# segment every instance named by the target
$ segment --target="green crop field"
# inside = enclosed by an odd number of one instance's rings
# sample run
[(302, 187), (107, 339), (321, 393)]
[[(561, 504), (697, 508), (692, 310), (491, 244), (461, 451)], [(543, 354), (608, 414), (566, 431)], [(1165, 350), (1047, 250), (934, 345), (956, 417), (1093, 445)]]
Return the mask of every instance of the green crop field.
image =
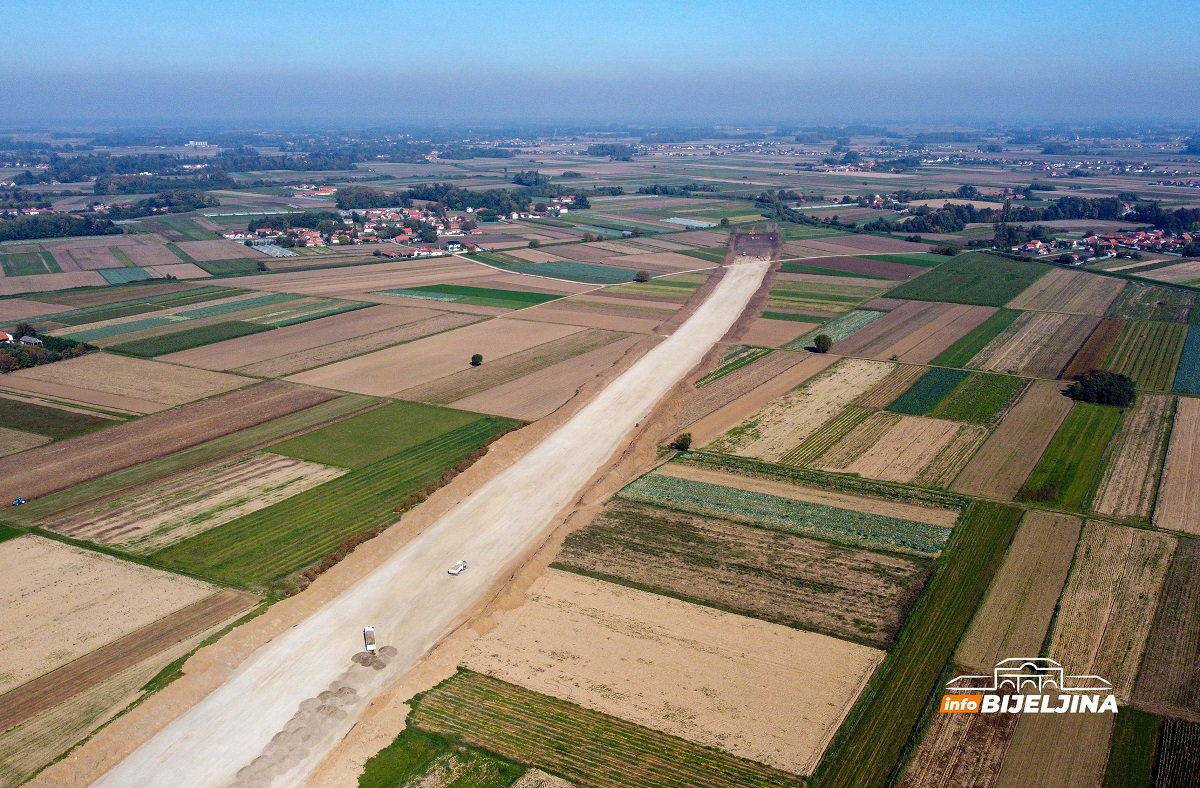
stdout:
[(0, 262), (5, 276), (22, 276), (61, 272), (60, 268), (48, 252), (17, 252), (0, 254)]
[(0, 542), (4, 541), (24, 535), (25, 532), (1, 523), (0, 524)]
[(96, 273), (100, 274), (109, 285), (114, 285), (125, 284), (133, 282), (149, 280), (154, 278), (148, 271), (140, 267), (135, 266), (129, 267), (96, 270)]
[(225, 583), (243, 586), (260, 586), (285, 577), (334, 551), (345, 539), (386, 525), (398, 518), (393, 507), (434, 481), (488, 441), (519, 423), (496, 417), (477, 417), (474, 421), (292, 497), (190, 538), (151, 556), (154, 563)]
[(932, 365), (939, 366), (962, 368), (994, 338), (1009, 327), (1020, 315), (1021, 311), (1001, 308), (995, 313), (932, 360)]
[(804, 465), (813, 462), (870, 416), (874, 411), (862, 407), (848, 406), (835, 418), (823, 426), (819, 430), (781, 458), (780, 463), (788, 465)]
[(367, 761), (359, 778), (359, 788), (394, 788), (412, 785), (446, 785), (439, 778), (444, 774), (443, 769), (452, 771), (454, 788), (507, 788), (527, 771), (525, 767), (503, 758), (463, 744), (453, 737), (408, 727), (388, 746)]
[(1200, 394), (1200, 327), (1193, 326), (1189, 330), (1184, 346), (1178, 371), (1174, 379), (1173, 387), (1176, 392), (1188, 394)]
[(847, 312), (863, 302), (879, 295), (884, 287), (865, 286), (857, 284), (836, 284), (820, 282), (806, 282), (776, 281), (771, 289), (768, 303), (771, 308), (803, 312), (840, 313)]
[(887, 409), (894, 412), (912, 415), (924, 415), (930, 412), (971, 374), (962, 370), (937, 367), (929, 370), (908, 389), (890, 404)]
[(856, 309), (833, 319), (819, 327), (783, 345), (785, 349), (798, 350), (807, 348), (818, 335), (828, 335), (835, 343), (844, 339), (878, 319), (882, 317), (887, 313), (881, 311)]
[(841, 231), (808, 225), (788, 223), (781, 223), (779, 227), (781, 235), (785, 241), (826, 238), (844, 235)]
[(301, 296), (285, 293), (272, 293), (214, 305), (187, 310), (178, 313), (177, 317), (189, 319), (198, 319), (219, 316), (265, 306), (270, 306), (300, 299)]
[(987, 373), (974, 373), (927, 414), (931, 416), (952, 420), (988, 424), (996, 421), (1028, 386), (1029, 381), (1018, 377)]
[(1078, 402), (1073, 407), (1042, 456), (1018, 496), (1020, 500), (1046, 503), (1077, 511), (1086, 503), (1090, 491), (1100, 477), (1105, 457), (1105, 450), (1121, 419), (1121, 411), (1114, 407)]
[(748, 365), (771, 353), (771, 349), (742, 345), (738, 345), (730, 348), (720, 365), (716, 369), (697, 380), (695, 386), (699, 388)]
[(830, 318), (822, 316), (809, 315), (791, 312), (764, 311), (761, 316), (766, 319), (779, 320), (784, 320), (798, 322), (824, 323)]
[(184, 236), (186, 240), (196, 241), (201, 240), (212, 240), (219, 236), (215, 232), (202, 228), (189, 218), (180, 217), (176, 218), (164, 218), (156, 220), (162, 224)]
[(196, 262), (197, 266), (213, 276), (231, 276), (259, 273), (259, 263), (264, 261), (249, 259), (240, 258), (234, 259)]
[(174, 243), (168, 243), (164, 246), (181, 260), (188, 263), (196, 263), (199, 262), (181, 249)]
[(362, 468), (450, 431), (463, 427), (480, 419), (482, 415), (466, 411), (408, 402), (394, 402), (274, 445), (270, 450), (274, 453), (323, 464), (353, 469)]
[(681, 250), (677, 253), (697, 258), (697, 259), (715, 263), (720, 263), (724, 261), (728, 250), (724, 247), (712, 247), (710, 248), (705, 248)]
[(903, 253), (899, 254), (880, 254), (858, 255), (859, 257), (921, 267), (933, 267), (938, 266), (950, 260), (950, 256), (928, 253)]
[(120, 421), (16, 400), (5, 399), (0, 410), (0, 427), (22, 430), (58, 439), (70, 437), (121, 423)]
[(1186, 324), (1136, 321), (1130, 320), (1125, 327), (1102, 368), (1126, 374), (1135, 381), (1139, 388), (1170, 391), (1189, 330)]
[(708, 275), (704, 273), (673, 274), (665, 278), (658, 278), (645, 282), (633, 282), (621, 284), (608, 288), (609, 292), (621, 295), (640, 296), (650, 296), (658, 298), (667, 298), (685, 301), (707, 281)]
[(211, 286), (201, 286), (152, 296), (138, 297), (86, 307), (56, 314), (47, 318), (64, 325), (80, 325), (136, 315), (180, 306), (242, 295), (248, 292), (240, 289)]
[(1129, 707), (1123, 707), (1116, 716), (1110, 752), (1103, 784), (1104, 788), (1142, 788), (1150, 785), (1158, 744), (1161, 722), (1160, 717)]
[(863, 547), (910, 551), (928, 555), (940, 552), (951, 529), (902, 519), (864, 513), (734, 488), (655, 474), (649, 474), (634, 481), (619, 493), (620, 498), (690, 513), (723, 518), (787, 532), (826, 539)]
[(271, 330), (271, 327), (242, 321), (229, 321), (186, 329), (173, 333), (145, 338), (110, 346), (106, 349), (116, 352), (146, 358), (150, 358), (206, 345), (234, 338)]
[(886, 280), (886, 277), (881, 277), (868, 274), (845, 271), (804, 264), (799, 262), (783, 262), (780, 269), (784, 273), (813, 274), (852, 278), (861, 278)]
[(377, 291), (377, 294), (420, 299), (429, 299), (439, 301), (449, 301), (472, 305), (516, 309), (520, 309), (563, 298), (562, 294), (556, 294), (443, 284), (437, 285), (416, 286), (405, 289)]
[(110, 252), (122, 265), (132, 267), (137, 265), (119, 246), (108, 247)]
[(831, 743), (812, 783), (823, 788), (857, 788), (886, 785), (902, 756), (928, 699), (941, 688), (935, 686), (955, 647), (977, 609), (1014, 536), (1022, 514), (1021, 508), (997, 503), (977, 501), (970, 504), (939, 562), (931, 579), (890, 652)]
[(577, 784), (597, 788), (799, 788), (804, 782), (798, 777), (700, 745), (470, 671), (460, 670), (456, 675), (418, 697), (407, 722), (423, 730), (460, 738), (464, 742), (519, 763), (537, 766)]
[(471, 259), (477, 259), (500, 268), (521, 273), (593, 284), (616, 284), (633, 281), (637, 271), (620, 267), (567, 261), (558, 261), (545, 263), (509, 262), (518, 259), (491, 253), (478, 253), (470, 256)]
[(1148, 285), (1137, 282), (1129, 282), (1108, 309), (1108, 316), (1136, 320), (1188, 323), (1197, 301), (1197, 294), (1193, 291), (1160, 285)]
[(904, 283), (890, 292), (888, 296), (897, 298), (991, 306), (999, 307), (1008, 302), (1049, 270), (1047, 266), (1013, 260), (985, 253), (971, 252), (959, 255), (914, 279)]

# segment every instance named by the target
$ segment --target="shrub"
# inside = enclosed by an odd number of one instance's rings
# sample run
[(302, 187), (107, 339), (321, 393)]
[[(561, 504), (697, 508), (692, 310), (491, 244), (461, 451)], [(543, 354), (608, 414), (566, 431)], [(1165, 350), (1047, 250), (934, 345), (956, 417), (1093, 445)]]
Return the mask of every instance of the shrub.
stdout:
[(834, 343), (832, 338), (826, 334), (818, 334), (813, 341), (813, 347), (816, 352), (821, 353), (825, 353), (829, 351)]
[(690, 432), (685, 432), (678, 435), (670, 444), (670, 448), (680, 451), (689, 451), (692, 443), (692, 436)]
[(528, 247), (534, 249), (539, 248), (541, 245), (540, 241), (536, 239), (529, 240)]
[(1136, 389), (1134, 381), (1126, 375), (1107, 371), (1093, 371), (1085, 374), (1067, 388), (1067, 395), (1075, 400), (1083, 402), (1126, 407), (1132, 404), (1136, 396)]
[(634, 281), (643, 283), (649, 281), (650, 275), (646, 270), (640, 270), (635, 273)]
[(469, 365), (477, 367), (483, 363), (483, 356), (477, 353), (472, 355)]

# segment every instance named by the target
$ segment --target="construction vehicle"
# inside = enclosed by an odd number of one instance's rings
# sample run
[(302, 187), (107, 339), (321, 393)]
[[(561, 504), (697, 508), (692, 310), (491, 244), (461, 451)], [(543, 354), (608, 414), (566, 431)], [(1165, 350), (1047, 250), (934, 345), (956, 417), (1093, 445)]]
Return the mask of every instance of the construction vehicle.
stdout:
[(467, 567), (467, 562), (465, 559), (461, 559), (448, 570), (448, 574), (456, 576), (462, 573)]
[(366, 626), (363, 631), (365, 650), (372, 654), (377, 654), (377, 647), (375, 637), (375, 631), (373, 626)]

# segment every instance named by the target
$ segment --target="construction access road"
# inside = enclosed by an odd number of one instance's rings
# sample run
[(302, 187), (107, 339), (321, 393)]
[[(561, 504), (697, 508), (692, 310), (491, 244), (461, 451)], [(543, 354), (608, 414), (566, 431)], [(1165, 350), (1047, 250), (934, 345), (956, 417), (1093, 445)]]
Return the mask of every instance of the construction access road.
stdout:
[[(748, 242), (749, 256), (736, 257), (705, 302), (672, 334), (626, 370), (577, 413), (524, 456), (468, 496), (371, 573), (297, 625), (257, 650), (217, 689), (156, 734), (95, 783), (102, 787), (300, 785), (324, 755), (346, 734), (371, 697), (413, 665), (482, 602), (551, 528), (558, 515), (576, 500), (591, 478), (628, 444), (632, 431), (735, 323), (762, 282), (770, 264), (764, 247)], [(363, 652), (363, 626), (374, 625), (381, 652), (375, 658)], [(461, 558), (470, 564), (460, 576), (450, 576), (446, 570)]]

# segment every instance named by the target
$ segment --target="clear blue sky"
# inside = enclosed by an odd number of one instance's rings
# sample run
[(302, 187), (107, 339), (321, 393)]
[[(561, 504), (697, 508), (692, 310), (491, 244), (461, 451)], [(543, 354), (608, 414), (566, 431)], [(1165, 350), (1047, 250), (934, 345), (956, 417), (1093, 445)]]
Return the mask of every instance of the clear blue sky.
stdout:
[(128, 124), (147, 122), (339, 122), (636, 121), (1017, 120), (1172, 120), (1200, 123), (1200, 57), (1195, 37), (1196, 1), (1092, 2), (900, 2), (779, 0), (551, 2), (273, 2), (96, 0), (92, 3), (10, 0), (5, 6), (1, 124), (71, 121)]

